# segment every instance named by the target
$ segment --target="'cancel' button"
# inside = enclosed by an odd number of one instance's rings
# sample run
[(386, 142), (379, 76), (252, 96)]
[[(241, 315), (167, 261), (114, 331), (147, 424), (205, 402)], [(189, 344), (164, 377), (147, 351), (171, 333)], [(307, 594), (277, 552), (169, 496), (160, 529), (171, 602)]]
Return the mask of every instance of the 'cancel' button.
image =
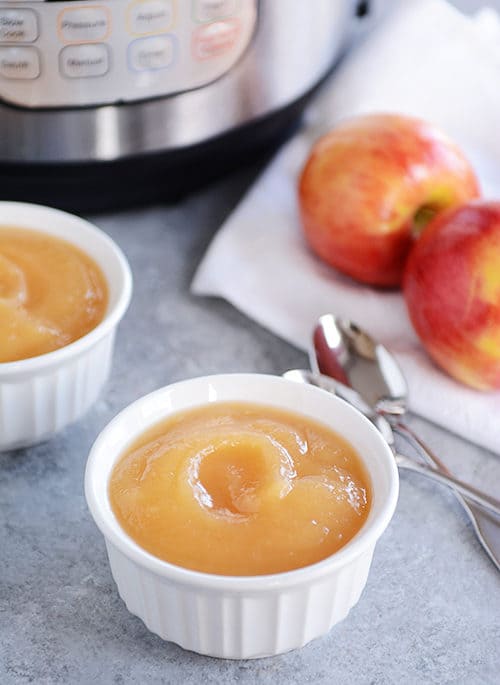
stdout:
[(132, 42), (129, 46), (128, 54), (129, 58), (129, 66), (136, 71), (154, 71), (170, 67), (174, 61), (174, 45), (173, 38), (168, 35), (161, 35), (142, 39), (138, 39)]
[(103, 44), (87, 44), (83, 45), (68, 46), (62, 49), (60, 53), (60, 70), (63, 75), (69, 78), (81, 78), (98, 77), (106, 74), (109, 68), (109, 52), (107, 46)]

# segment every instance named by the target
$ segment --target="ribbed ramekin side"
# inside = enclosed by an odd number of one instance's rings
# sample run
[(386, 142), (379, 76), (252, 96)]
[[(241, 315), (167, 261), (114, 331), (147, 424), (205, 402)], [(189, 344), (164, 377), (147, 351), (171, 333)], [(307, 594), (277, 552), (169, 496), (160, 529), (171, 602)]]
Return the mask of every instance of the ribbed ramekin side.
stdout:
[(211, 656), (236, 659), (258, 658), (282, 653), (299, 647), (327, 633), (333, 625), (342, 620), (359, 598), (367, 579), (373, 548), (356, 558), (348, 565), (324, 577), (310, 579), (290, 588), (265, 589), (252, 592), (221, 590), (177, 584), (142, 567), (126, 556), (111, 543), (106, 541), (111, 570), (121, 596), (130, 611), (142, 619), (150, 630), (166, 640), (174, 642), (187, 649)]
[(0, 451), (29, 445), (42, 441), (82, 416), (96, 399), (109, 376), (113, 349), (115, 332), (113, 330), (75, 358), (68, 358), (59, 365), (12, 380), (0, 380)]

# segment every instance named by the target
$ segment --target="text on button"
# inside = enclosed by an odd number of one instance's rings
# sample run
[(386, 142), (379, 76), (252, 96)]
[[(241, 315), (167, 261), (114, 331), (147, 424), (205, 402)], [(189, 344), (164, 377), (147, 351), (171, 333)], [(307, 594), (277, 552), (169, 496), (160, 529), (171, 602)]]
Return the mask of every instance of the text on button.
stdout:
[(26, 9), (16, 9), (0, 9), (0, 41), (5, 42), (34, 42), (38, 36), (38, 29), (37, 16), (32, 10)]
[(106, 74), (109, 68), (109, 58), (107, 46), (100, 44), (86, 44), (88, 45), (68, 46), (63, 49), (60, 54), (60, 69), (62, 74), (69, 78), (82, 78), (97, 77)]
[(238, 21), (234, 20), (220, 21), (198, 27), (193, 36), (193, 51), (196, 58), (202, 60), (216, 57), (225, 53), (232, 49), (236, 42), (240, 32), (240, 26)]
[(72, 9), (68, 8), (62, 11), (59, 16), (59, 36), (62, 41), (71, 43), (103, 40), (106, 39), (110, 29), (110, 21), (108, 9), (99, 7), (90, 7), (88, 8), (78, 8)]
[(194, 13), (197, 21), (204, 22), (213, 21), (219, 19), (226, 18), (236, 13), (237, 7), (237, 0), (194, 0)]
[(135, 35), (145, 35), (164, 32), (170, 28), (173, 21), (173, 8), (171, 0), (137, 0), (129, 7), (128, 14), (128, 21), (129, 31)]
[(131, 68), (136, 71), (151, 71), (168, 68), (173, 64), (174, 58), (174, 46), (173, 39), (169, 36), (157, 36), (133, 41), (129, 47), (129, 63)]
[(9, 79), (18, 79), (29, 80), (36, 79), (40, 74), (40, 62), (38, 53), (36, 49), (32, 47), (0, 47), (0, 75)]

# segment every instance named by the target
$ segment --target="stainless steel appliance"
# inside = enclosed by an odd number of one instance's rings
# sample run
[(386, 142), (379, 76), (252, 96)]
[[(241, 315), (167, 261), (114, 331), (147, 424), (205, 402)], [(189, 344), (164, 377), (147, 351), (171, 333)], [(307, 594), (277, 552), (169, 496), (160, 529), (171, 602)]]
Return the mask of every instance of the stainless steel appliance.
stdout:
[(0, 0), (0, 198), (41, 201), (69, 208), (99, 209), (159, 197), (170, 197), (217, 175), (284, 135), (300, 111), (309, 94), (334, 63), (341, 50), (357, 9), (366, 4), (348, 0), (55, 0)]

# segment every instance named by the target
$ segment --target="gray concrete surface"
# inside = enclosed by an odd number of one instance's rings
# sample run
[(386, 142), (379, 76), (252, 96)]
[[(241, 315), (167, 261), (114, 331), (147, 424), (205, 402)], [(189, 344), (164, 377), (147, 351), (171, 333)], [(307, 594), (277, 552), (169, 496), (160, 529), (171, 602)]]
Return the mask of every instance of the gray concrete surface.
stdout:
[[(87, 510), (83, 493), (83, 475), (88, 451), (96, 435), (115, 414), (134, 399), (166, 383), (201, 374), (234, 371), (280, 372), (307, 363), (305, 355), (256, 325), (221, 300), (193, 298), (187, 288), (207, 244), (257, 171), (254, 167), (175, 205), (92, 218), (125, 249), (136, 280), (131, 308), (120, 326), (112, 377), (101, 398), (84, 419), (44, 445), (0, 455), (0, 684), (123, 684), (196, 683), (286, 685), (295, 683), (380, 685), (420, 683), (486, 685), (500, 681), (500, 576), (479, 546), (467, 520), (451, 494), (417, 476), (402, 474), (399, 503), (393, 520), (377, 547), (367, 587), (348, 617), (327, 636), (295, 652), (265, 660), (236, 662), (216, 660), (190, 653), (149, 633), (140, 620), (129, 614), (116, 591), (107, 562), (104, 543)], [(497, 494), (500, 489), (500, 459), (414, 416), (409, 420), (457, 474)], [(478, 0), (455, 0), (462, 10), (473, 11), (483, 3)]]
[[(0, 455), (0, 684), (5, 685), (25, 683), (216, 683), (223, 685), (234, 683), (497, 683), (500, 664), (500, 576), (482, 552), (465, 517), (451, 494), (413, 475), (403, 475), (396, 516), (378, 545), (366, 591), (347, 619), (324, 638), (287, 655), (251, 662), (221, 661), (189, 653), (150, 634), (140, 620), (129, 614), (117, 593), (108, 568), (103, 540), (86, 509), (82, 485), (86, 456), (97, 433), (125, 404), (161, 385), (198, 374), (232, 371), (280, 372), (306, 363), (306, 356), (248, 320), (223, 301), (191, 297), (188, 287), (195, 268), (216, 229), (241, 195), (255, 170), (244, 171), (176, 205), (95, 217), (95, 221), (121, 244), (131, 263), (136, 283), (131, 307), (120, 328), (111, 380), (97, 405), (78, 423), (44, 445)], [(460, 475), (499, 492), (500, 460), (415, 417), (412, 423)]]

